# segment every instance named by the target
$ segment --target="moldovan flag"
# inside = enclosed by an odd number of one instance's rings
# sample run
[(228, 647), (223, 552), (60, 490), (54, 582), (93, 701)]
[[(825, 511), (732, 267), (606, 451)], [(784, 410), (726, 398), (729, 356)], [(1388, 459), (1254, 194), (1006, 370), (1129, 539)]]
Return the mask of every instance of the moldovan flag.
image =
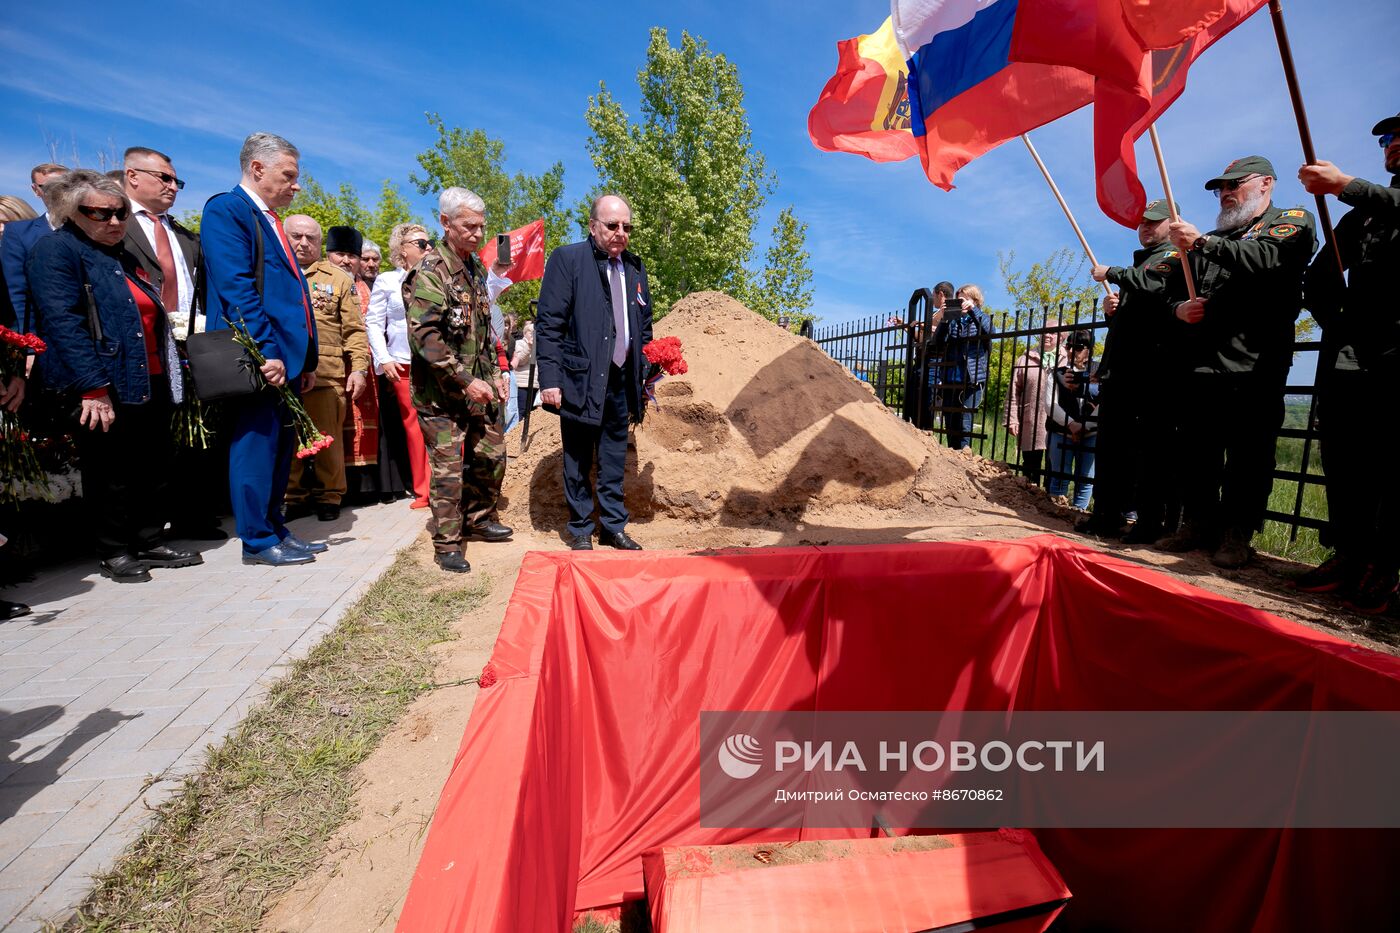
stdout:
[[(545, 262), (545, 221), (541, 218), (523, 227), (509, 231), (511, 246), (510, 254), (515, 263), (505, 276), (512, 284), (543, 277)], [(493, 237), (477, 253), (478, 257), (488, 268), (495, 263), (497, 252), (496, 241)]]
[[(1134, 143), (1184, 90), (1190, 64), (1210, 46), (1263, 5), (1263, 0), (1052, 0), (1017, 0), (1019, 5), (1010, 57), (1019, 62), (1075, 67), (1095, 78), (1094, 146), (1099, 204), (1107, 216), (1128, 227), (1138, 226), (1147, 196), (1138, 178)], [(1144, 43), (1154, 44), (1185, 36), (1170, 47), (1153, 49)]]
[(809, 136), (816, 147), (825, 151), (842, 151), (856, 153), (878, 162), (902, 161), (915, 155), (918, 151), (911, 129), (909, 102), (906, 92), (907, 74), (904, 58), (895, 39), (891, 20), (887, 18), (877, 32), (838, 42), (838, 70), (827, 83), (809, 114)]
[(1093, 100), (1093, 77), (1075, 68), (1012, 61), (1010, 53), (1019, 0), (891, 0), (891, 14), (896, 36), (908, 54), (908, 87), (912, 128), (926, 175), (936, 185), (949, 191), (956, 170), (1002, 143), (1074, 111)]

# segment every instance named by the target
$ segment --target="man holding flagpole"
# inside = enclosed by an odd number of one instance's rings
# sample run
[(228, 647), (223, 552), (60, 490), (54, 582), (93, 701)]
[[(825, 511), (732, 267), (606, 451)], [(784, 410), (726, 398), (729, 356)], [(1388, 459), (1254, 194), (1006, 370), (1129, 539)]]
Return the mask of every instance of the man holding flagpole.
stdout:
[(1277, 432), (1283, 420), (1283, 393), (1291, 363), (1295, 322), (1301, 310), (1302, 276), (1315, 249), (1313, 216), (1300, 208), (1282, 209), (1271, 204), (1277, 175), (1269, 161), (1259, 155), (1235, 160), (1204, 186), (1217, 194), (1221, 205), (1214, 230), (1205, 234), (1184, 218), (1169, 225), (1170, 242), (1188, 258), (1197, 284), (1197, 297), (1175, 306), (1175, 315), (1186, 324), (1186, 404), (1207, 414), (1184, 423), (1181, 437), (1184, 525), (1160, 545), (1169, 551), (1211, 550), (1213, 564), (1228, 569), (1241, 567), (1251, 558), (1250, 540), (1262, 524), (1272, 486)]

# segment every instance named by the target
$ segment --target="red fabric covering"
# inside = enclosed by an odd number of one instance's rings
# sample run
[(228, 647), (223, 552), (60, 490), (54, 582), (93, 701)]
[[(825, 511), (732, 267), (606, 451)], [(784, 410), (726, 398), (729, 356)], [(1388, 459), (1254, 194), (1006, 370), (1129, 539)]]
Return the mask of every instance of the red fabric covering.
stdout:
[[(750, 550), (697, 555), (668, 552), (527, 555), (491, 663), (499, 681), (481, 693), (438, 808), (397, 929), (404, 932), (566, 930), (575, 911), (642, 896), (641, 853), (654, 847), (861, 836), (855, 831), (705, 829), (698, 825), (698, 714), (703, 709), (988, 710), (1295, 710), (1400, 709), (1400, 661), (1049, 536), (1013, 542)], [(1076, 895), (1062, 918), (1067, 930), (1233, 933), (1400, 928), (1393, 878), (1400, 874), (1400, 838), (1387, 831), (1183, 830), (1060, 830), (1037, 830), (1039, 843)], [(1280, 780), (1290, 780), (1299, 762), (1279, 762)]]
[[(832, 933), (859, 930), (916, 933), (982, 919), (998, 933), (1044, 933), (1071, 894), (1028, 832), (1013, 831), (947, 835), (940, 837), (952, 847), (921, 851), (897, 851), (895, 839), (866, 839), (837, 843), (845, 848), (840, 858), (763, 867), (752, 861), (761, 845), (714, 848), (672, 847), (649, 851), (642, 858), (653, 933)], [(748, 864), (736, 871), (733, 861), (714, 862), (716, 852)]]

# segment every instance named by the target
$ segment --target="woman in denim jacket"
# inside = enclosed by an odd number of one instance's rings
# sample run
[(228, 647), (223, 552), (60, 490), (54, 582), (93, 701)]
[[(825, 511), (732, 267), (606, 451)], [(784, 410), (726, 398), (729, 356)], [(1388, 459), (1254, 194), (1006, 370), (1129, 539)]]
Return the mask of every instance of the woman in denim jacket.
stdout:
[(84, 493), (91, 507), (102, 573), (120, 583), (149, 581), (149, 567), (185, 567), (203, 562), (199, 554), (159, 544), (170, 505), (165, 498), (172, 453), (171, 415), (185, 388), (171, 329), (159, 296), (121, 245), (131, 207), (119, 183), (93, 170), (77, 170), (49, 184), (53, 191), (53, 217), (60, 227), (36, 243), (27, 262), (27, 275), (37, 311), (38, 331), (49, 346), (41, 358), (46, 385), (74, 396)]

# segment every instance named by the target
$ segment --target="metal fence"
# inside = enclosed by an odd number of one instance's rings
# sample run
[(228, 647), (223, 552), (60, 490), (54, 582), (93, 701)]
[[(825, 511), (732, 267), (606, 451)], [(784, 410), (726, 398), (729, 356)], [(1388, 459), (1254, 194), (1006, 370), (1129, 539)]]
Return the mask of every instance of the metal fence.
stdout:
[[(988, 383), (975, 409), (959, 406), (961, 383), (943, 379), (945, 365), (932, 336), (933, 301), (927, 288), (914, 292), (903, 315), (873, 317), (814, 330), (813, 339), (825, 352), (861, 379), (871, 383), (877, 397), (908, 422), (945, 439), (948, 433), (945, 421), (949, 415), (972, 413), (971, 446), (982, 456), (1001, 461), (1047, 487), (1052, 479), (1075, 480), (1072, 475), (1030, 462), (1006, 427), (1008, 395), (1018, 359), (1035, 368), (1035, 376), (1024, 381), (1043, 386), (1047, 360), (1031, 361), (1047, 333), (1091, 332), (1095, 337), (1090, 366), (1098, 359), (1107, 326), (1097, 303), (1077, 303), (1050, 309), (992, 313)], [(1321, 472), (1315, 424), (1316, 378), (1312, 384), (1286, 385), (1288, 418), (1277, 434), (1274, 489), (1265, 519), (1282, 525), (1289, 543), (1297, 541), (1300, 529), (1322, 530), (1327, 526), (1322, 491), (1327, 481)], [(1322, 347), (1315, 341), (1295, 342), (1295, 353), (1318, 353)]]

